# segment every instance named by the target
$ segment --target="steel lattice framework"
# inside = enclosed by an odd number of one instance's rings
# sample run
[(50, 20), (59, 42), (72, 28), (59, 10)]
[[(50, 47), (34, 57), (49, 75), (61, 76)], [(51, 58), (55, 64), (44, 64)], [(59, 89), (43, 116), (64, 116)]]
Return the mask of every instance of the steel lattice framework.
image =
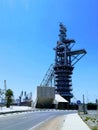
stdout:
[(51, 64), (44, 77), (40, 85), (42, 87), (47, 87), (45, 86), (50, 87), (48, 86), (52, 87), (54, 84), (54, 66), (55, 65)]
[(68, 39), (66, 34), (67, 30), (65, 26), (61, 23), (60, 24), (60, 28), (59, 41), (57, 41), (57, 46), (54, 48), (56, 56), (55, 54), (55, 62), (54, 69), (55, 81), (56, 93), (60, 93), (59, 94), (70, 102), (70, 100), (73, 96), (72, 92), (71, 94), (72, 88), (72, 75), (74, 67), (74, 66), (86, 53), (85, 49), (77, 50), (72, 51), (72, 47), (74, 46), (75, 42), (76, 41), (72, 39)]

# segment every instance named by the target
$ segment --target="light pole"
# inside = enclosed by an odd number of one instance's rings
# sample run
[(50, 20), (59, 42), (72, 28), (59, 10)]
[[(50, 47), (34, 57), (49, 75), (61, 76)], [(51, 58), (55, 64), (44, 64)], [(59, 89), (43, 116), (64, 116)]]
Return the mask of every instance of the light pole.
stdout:
[(87, 113), (85, 102), (85, 98), (83, 93), (83, 110), (84, 114), (88, 114)]

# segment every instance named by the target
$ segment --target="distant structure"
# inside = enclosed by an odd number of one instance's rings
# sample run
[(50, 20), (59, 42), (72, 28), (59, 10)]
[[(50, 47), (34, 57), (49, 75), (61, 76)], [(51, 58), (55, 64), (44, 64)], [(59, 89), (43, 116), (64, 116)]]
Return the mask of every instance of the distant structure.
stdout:
[(7, 88), (6, 84), (6, 80), (4, 80), (4, 90), (6, 93)]
[(60, 95), (68, 101), (70, 102), (70, 101), (73, 96), (72, 92), (71, 94), (72, 88), (72, 75), (74, 67), (75, 64), (86, 54), (86, 50), (85, 49), (77, 50), (72, 51), (72, 47), (74, 46), (75, 42), (76, 41), (72, 39), (68, 39), (66, 34), (67, 30), (65, 26), (61, 23), (60, 24), (60, 28), (59, 41), (57, 41), (57, 44), (55, 48), (54, 47), (55, 53), (55, 60), (54, 69), (54, 73), (55, 79), (54, 77), (55, 89), (56, 93), (60, 94)]
[(31, 107), (32, 99), (32, 92), (31, 92), (27, 94), (27, 92), (25, 91), (21, 91), (19, 98), (18, 100), (17, 98), (17, 103), (20, 105), (30, 105)]
[(0, 102), (2, 104), (0, 105), (5, 104), (6, 99), (5, 98), (5, 94), (7, 89), (6, 84), (6, 80), (4, 80), (4, 88), (2, 90), (0, 87)]

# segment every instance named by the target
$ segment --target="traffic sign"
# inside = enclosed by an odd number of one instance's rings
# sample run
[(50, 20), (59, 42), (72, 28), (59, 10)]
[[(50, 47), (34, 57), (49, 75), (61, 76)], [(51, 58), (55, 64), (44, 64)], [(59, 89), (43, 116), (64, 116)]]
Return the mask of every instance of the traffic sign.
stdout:
[(81, 103), (81, 101), (79, 100), (77, 100), (77, 105), (80, 105)]

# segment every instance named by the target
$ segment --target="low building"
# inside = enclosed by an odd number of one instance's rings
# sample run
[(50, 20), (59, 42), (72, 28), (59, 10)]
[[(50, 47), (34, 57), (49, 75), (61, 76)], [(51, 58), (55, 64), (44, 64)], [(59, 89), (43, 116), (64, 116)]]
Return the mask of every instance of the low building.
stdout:
[(35, 107), (40, 108), (51, 108), (62, 109), (66, 109), (66, 105), (68, 104), (68, 101), (58, 94), (55, 94), (55, 87), (39, 87), (38, 85), (37, 90), (37, 95), (35, 103)]

